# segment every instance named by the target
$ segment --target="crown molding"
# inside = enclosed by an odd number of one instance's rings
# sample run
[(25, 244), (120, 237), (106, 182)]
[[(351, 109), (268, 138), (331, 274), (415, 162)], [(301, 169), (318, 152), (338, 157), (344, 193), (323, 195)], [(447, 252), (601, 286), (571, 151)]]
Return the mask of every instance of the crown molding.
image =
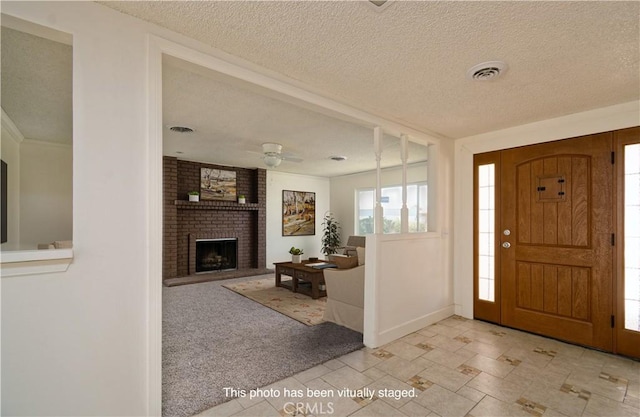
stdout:
[(25, 140), (24, 135), (20, 131), (15, 124), (2, 108), (1, 119), (1, 123), (2, 127), (9, 133), (9, 137), (15, 142), (19, 144)]
[(30, 144), (32, 145), (45, 146), (63, 148), (71, 148), (73, 147), (72, 143), (68, 143), (58, 142), (39, 140), (35, 139), (23, 138), (22, 144), (26, 145)]

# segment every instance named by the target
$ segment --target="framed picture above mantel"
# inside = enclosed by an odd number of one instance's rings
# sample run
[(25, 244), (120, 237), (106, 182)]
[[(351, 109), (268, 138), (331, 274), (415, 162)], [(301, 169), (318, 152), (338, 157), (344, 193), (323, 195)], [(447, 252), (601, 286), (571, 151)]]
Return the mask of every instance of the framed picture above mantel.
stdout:
[(311, 192), (283, 190), (282, 199), (283, 206), (282, 231), (282, 236), (296, 236), (315, 235), (315, 192)]
[(202, 167), (200, 174), (200, 200), (211, 200), (236, 201), (236, 172), (233, 171), (209, 168)]

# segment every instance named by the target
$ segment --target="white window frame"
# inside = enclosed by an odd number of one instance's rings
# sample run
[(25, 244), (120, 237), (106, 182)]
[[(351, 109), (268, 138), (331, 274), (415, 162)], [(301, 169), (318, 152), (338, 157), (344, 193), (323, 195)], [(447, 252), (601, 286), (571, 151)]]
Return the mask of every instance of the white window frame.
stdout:
[[(364, 187), (355, 190), (354, 234), (359, 235), (363, 235), (373, 233), (375, 201), (375, 187)], [(372, 211), (371, 222), (371, 231), (367, 233), (363, 233), (360, 229), (360, 192), (370, 192), (373, 194), (371, 210)], [(425, 230), (421, 231), (409, 231), (409, 233), (425, 233), (429, 231), (429, 217), (428, 213), (429, 203), (429, 184), (427, 180), (421, 181), (407, 183), (407, 190), (412, 186), (416, 186), (417, 194), (416, 198), (420, 201), (420, 190), (421, 186), (426, 186), (426, 191), (427, 212), (425, 219)], [(402, 185), (400, 184), (381, 187), (381, 191), (383, 194), (386, 189), (398, 188), (402, 189)], [(416, 214), (416, 226), (420, 225), (419, 217), (420, 219), (420, 207), (418, 204), (418, 210)], [(395, 234), (400, 233), (400, 231), (396, 232), (383, 231), (383, 234)], [(410, 217), (408, 221), (412, 221)], [(386, 215), (382, 218), (385, 219)]]

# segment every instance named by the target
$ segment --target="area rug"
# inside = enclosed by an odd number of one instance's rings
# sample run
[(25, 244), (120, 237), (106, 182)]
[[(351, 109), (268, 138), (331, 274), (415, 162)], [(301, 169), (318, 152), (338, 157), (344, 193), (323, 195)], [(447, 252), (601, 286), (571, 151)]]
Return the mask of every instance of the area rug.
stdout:
[(278, 312), (303, 323), (310, 326), (316, 325), (324, 322), (323, 317), (326, 305), (326, 296), (315, 300), (308, 296), (293, 292), (287, 289), (275, 286), (275, 278), (268, 278), (223, 285), (223, 286), (231, 290)]
[(265, 386), (362, 347), (362, 334), (330, 322), (309, 326), (297, 321), (222, 286), (228, 284), (267, 278), (274, 282), (274, 273), (267, 275), (163, 288), (162, 383), (163, 416), (180, 417), (192, 416), (231, 399), (225, 395), (224, 387), (232, 387), (247, 390)]

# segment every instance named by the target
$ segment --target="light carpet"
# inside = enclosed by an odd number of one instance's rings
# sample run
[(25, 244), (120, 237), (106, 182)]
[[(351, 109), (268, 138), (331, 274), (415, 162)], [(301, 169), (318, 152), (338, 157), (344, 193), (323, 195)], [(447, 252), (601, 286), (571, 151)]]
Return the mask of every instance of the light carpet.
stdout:
[(332, 359), (363, 347), (361, 334), (329, 322), (309, 326), (301, 323), (223, 287), (224, 284), (268, 278), (274, 281), (274, 274), (262, 276), (163, 288), (163, 416), (191, 416), (230, 399), (224, 396), (224, 387), (230, 387), (248, 390), (265, 386)]
[(324, 322), (323, 317), (326, 306), (326, 297), (315, 300), (308, 296), (293, 292), (285, 288), (275, 286), (275, 277), (261, 279), (222, 285), (233, 291), (309, 326), (317, 325)]

